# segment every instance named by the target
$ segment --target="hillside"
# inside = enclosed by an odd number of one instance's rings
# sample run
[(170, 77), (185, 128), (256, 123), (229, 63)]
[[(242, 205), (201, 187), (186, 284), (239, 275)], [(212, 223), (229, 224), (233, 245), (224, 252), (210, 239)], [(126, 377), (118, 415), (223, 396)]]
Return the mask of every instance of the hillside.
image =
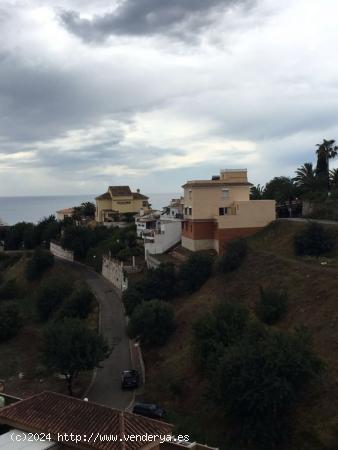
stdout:
[(216, 274), (195, 294), (177, 299), (174, 303), (178, 325), (177, 330), (165, 347), (157, 351), (146, 352), (145, 356), (147, 371), (147, 387), (146, 396), (164, 406), (169, 412), (169, 419), (180, 425), (178, 429), (200, 441), (227, 448), (227, 424), (220, 411), (215, 408), (204, 382), (194, 368), (191, 353), (191, 323), (211, 309), (218, 302), (236, 301), (246, 305), (252, 312), (259, 295), (260, 286), (281, 288), (287, 290), (289, 297), (289, 308), (287, 317), (277, 325), (282, 329), (291, 330), (296, 326), (303, 325), (309, 328), (313, 336), (315, 350), (327, 364), (327, 369), (320, 384), (315, 386), (305, 395), (299, 410), (294, 412), (292, 446), (287, 449), (338, 449), (338, 438), (337, 434), (338, 416), (337, 408), (338, 400), (338, 311), (337, 304), (338, 270), (327, 266), (335, 265), (336, 254), (324, 261), (330, 264), (322, 266), (319, 261), (312, 258), (301, 259), (293, 257), (292, 244), (293, 235), (304, 225), (299, 223), (277, 222), (250, 240), (250, 252), (241, 268), (234, 272), (226, 275)]
[[(11, 256), (0, 254), (0, 286), (11, 280), (15, 282), (16, 292), (14, 299), (0, 299), (0, 305), (14, 304), (18, 306), (23, 322), (23, 326), (15, 337), (0, 343), (0, 379), (5, 382), (6, 393), (23, 398), (45, 390), (52, 390), (58, 392), (67, 393), (66, 384), (60, 377), (47, 375), (41, 363), (41, 358), (39, 351), (42, 334), (48, 323), (39, 321), (37, 316), (36, 293), (43, 282), (51, 278), (63, 280), (69, 276), (75, 284), (79, 276), (76, 271), (72, 271), (69, 267), (65, 268), (60, 264), (56, 264), (45, 272), (40, 279), (33, 281), (28, 281), (25, 275), (28, 255)], [(87, 387), (93, 373), (88, 372), (81, 374), (76, 383), (75, 390), (76, 394), (81, 394)], [(94, 305), (93, 310), (85, 321), (91, 329), (97, 329), (98, 321), (98, 306)]]

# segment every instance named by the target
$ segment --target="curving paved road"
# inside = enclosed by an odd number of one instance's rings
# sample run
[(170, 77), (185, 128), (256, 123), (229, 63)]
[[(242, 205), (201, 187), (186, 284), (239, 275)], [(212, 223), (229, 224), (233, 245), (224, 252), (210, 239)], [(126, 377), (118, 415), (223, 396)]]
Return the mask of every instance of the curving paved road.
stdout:
[(121, 301), (110, 282), (103, 277), (87, 267), (75, 262), (74, 263), (58, 260), (65, 265), (71, 265), (72, 270), (76, 270), (92, 289), (100, 305), (101, 315), (101, 320), (100, 333), (107, 339), (109, 346), (113, 348), (109, 358), (102, 363), (102, 368), (96, 370), (96, 375), (91, 386), (85, 396), (91, 401), (114, 408), (123, 409), (127, 408), (133, 400), (134, 396), (133, 391), (122, 391), (120, 384), (120, 375), (122, 371), (131, 368), (131, 363), (129, 341), (126, 331), (126, 322)]

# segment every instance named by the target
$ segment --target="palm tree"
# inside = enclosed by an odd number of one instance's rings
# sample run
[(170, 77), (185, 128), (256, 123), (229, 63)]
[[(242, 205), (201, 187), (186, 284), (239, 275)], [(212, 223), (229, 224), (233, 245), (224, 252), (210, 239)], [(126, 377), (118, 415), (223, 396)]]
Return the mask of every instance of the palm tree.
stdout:
[(83, 216), (88, 217), (95, 217), (96, 208), (95, 205), (91, 202), (83, 202), (80, 207), (82, 212)]
[(296, 171), (296, 177), (293, 179), (297, 187), (299, 187), (302, 192), (307, 192), (316, 190), (316, 174), (312, 163), (306, 163), (299, 167)]
[(265, 188), (259, 184), (256, 186), (252, 186), (250, 190), (250, 199), (255, 200), (261, 200), (263, 197)]
[(331, 170), (330, 171), (330, 185), (337, 188), (338, 186), (338, 169), (336, 168)]
[(338, 153), (338, 146), (335, 146), (335, 140), (326, 140), (324, 139), (322, 144), (317, 144), (318, 149), (316, 150), (317, 156), (317, 161), (316, 174), (322, 182), (323, 186), (327, 187), (329, 193), (330, 189), (329, 166), (329, 160), (335, 158)]

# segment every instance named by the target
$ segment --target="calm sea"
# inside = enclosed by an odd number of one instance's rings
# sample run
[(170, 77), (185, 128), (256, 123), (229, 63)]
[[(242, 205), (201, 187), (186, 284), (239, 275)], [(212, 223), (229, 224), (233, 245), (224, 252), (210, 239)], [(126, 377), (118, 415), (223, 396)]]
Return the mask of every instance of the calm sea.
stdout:
[[(23, 221), (36, 223), (41, 219), (52, 214), (55, 214), (57, 210), (79, 205), (83, 202), (89, 201), (94, 202), (95, 195), (77, 195), (75, 196), (48, 196), (4, 197), (0, 197), (0, 221), (11, 225)], [(154, 209), (161, 209), (168, 204), (172, 198), (179, 198), (180, 194), (176, 193), (163, 193), (161, 194), (147, 194)]]

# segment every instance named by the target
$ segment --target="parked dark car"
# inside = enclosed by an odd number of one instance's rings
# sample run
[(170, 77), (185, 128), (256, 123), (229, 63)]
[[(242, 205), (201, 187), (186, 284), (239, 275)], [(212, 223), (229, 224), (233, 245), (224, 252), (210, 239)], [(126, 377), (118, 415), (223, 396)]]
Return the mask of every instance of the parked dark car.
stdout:
[(162, 419), (165, 415), (165, 410), (161, 408), (157, 405), (156, 404), (144, 403), (136, 403), (133, 408), (133, 413), (156, 419)]
[(121, 373), (121, 383), (122, 389), (132, 388), (136, 388), (139, 386), (140, 382), (140, 376), (138, 371), (136, 370), (127, 370)]

